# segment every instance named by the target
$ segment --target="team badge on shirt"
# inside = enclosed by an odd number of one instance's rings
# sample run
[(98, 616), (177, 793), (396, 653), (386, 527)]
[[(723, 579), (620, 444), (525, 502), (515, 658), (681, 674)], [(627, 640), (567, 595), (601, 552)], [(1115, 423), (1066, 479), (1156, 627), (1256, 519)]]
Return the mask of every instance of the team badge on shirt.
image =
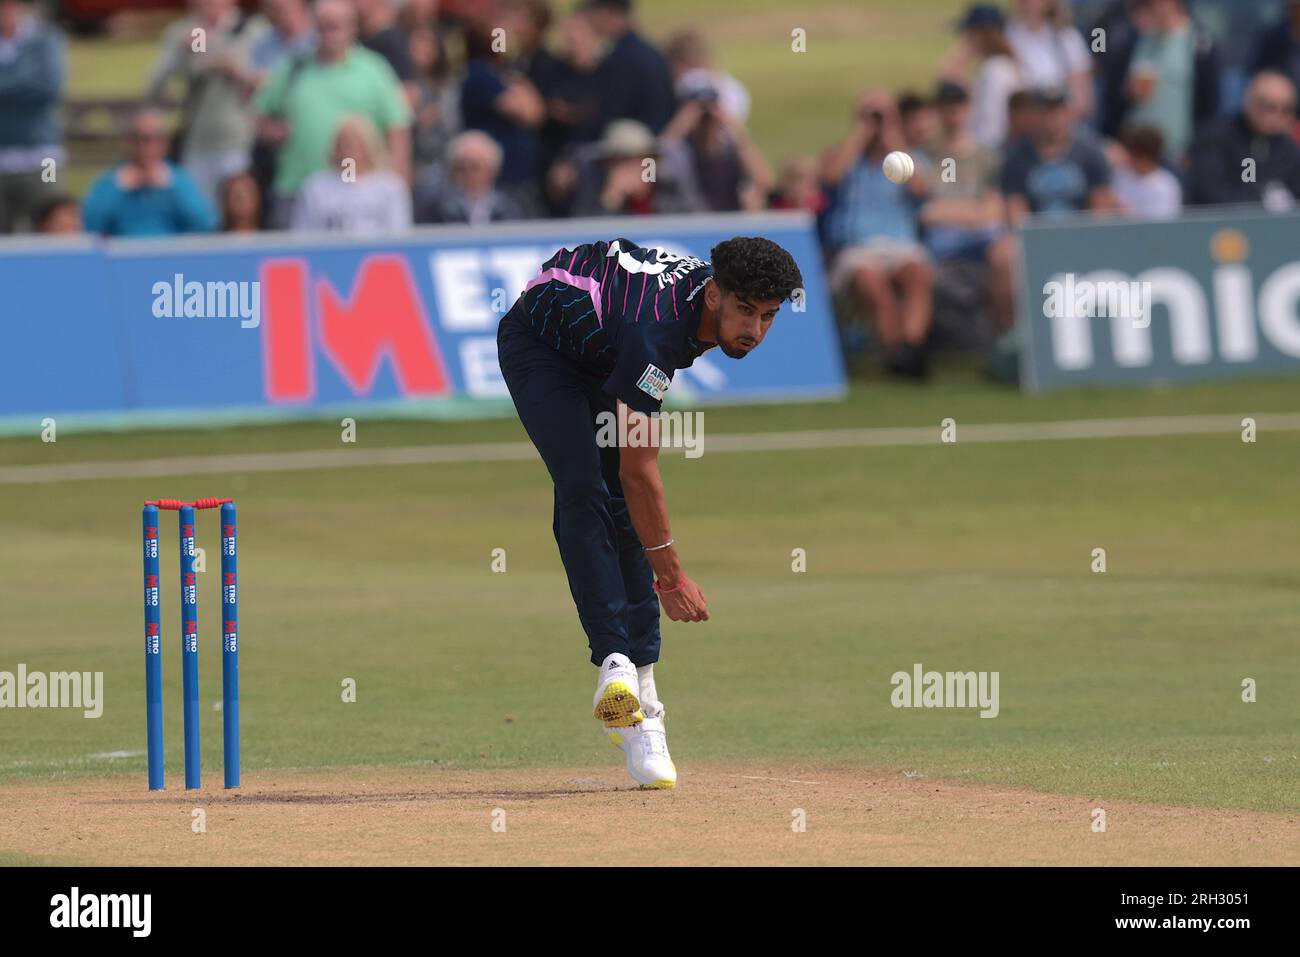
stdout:
[(648, 364), (637, 383), (637, 387), (657, 401), (661, 401), (670, 384), (671, 380), (667, 374), (653, 364)]

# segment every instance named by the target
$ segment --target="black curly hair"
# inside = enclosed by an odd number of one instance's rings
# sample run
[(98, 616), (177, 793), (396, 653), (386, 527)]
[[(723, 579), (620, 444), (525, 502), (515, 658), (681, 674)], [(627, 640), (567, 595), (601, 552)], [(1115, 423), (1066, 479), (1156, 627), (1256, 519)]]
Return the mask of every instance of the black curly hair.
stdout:
[(752, 301), (776, 300), (783, 302), (791, 297), (792, 293), (803, 286), (802, 274), (790, 253), (776, 243), (761, 237), (735, 237), (718, 244), (711, 249), (711, 257), (715, 281), (720, 288)]

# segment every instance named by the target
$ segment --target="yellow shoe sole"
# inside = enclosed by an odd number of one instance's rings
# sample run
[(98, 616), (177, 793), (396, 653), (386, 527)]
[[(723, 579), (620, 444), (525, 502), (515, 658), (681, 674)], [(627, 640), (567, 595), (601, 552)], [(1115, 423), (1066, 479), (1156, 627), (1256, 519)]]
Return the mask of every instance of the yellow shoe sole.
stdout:
[(596, 718), (602, 720), (607, 727), (631, 727), (639, 723), (644, 719), (644, 714), (640, 709), (638, 697), (626, 683), (619, 681), (613, 681), (606, 687), (602, 696), (596, 705), (593, 713)]
[(675, 781), (666, 779), (659, 779), (652, 783), (642, 786), (649, 789), (671, 789), (675, 788)]

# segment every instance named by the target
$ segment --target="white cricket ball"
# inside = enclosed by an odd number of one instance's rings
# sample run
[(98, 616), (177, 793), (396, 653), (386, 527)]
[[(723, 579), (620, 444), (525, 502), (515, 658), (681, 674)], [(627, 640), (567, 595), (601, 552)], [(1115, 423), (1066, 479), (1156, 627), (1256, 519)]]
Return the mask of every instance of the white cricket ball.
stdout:
[(912, 176), (915, 169), (913, 160), (907, 153), (900, 151), (892, 151), (884, 158), (882, 166), (884, 175), (891, 181), (897, 184), (905, 184)]

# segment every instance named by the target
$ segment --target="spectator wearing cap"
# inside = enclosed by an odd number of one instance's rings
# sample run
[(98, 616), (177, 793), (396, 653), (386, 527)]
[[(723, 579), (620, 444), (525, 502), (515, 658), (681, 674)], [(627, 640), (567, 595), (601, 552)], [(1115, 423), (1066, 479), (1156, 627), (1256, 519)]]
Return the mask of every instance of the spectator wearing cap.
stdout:
[(935, 170), (930, 181), (930, 197), (920, 211), (920, 221), (925, 230), (925, 245), (936, 263), (970, 259), (987, 265), (990, 311), (997, 329), (1009, 328), (1014, 318), (1013, 243), (1005, 227), (1005, 206), (999, 183), (1001, 158), (997, 151), (981, 146), (970, 133), (968, 92), (957, 83), (941, 82), (935, 97), (939, 116), (941, 140), (937, 150), (940, 164), (951, 163), (951, 167)]
[(1031, 140), (1009, 154), (1002, 169), (1001, 186), (1006, 198), (1009, 220), (1017, 226), (1030, 216), (1055, 216), (1086, 211), (1110, 211), (1117, 207), (1110, 185), (1111, 169), (1101, 150), (1089, 140), (1076, 135), (1076, 125), (1064, 91), (1037, 91), (1036, 100), (1038, 112)]
[(681, 99), (684, 90), (697, 89), (703, 84), (717, 91), (719, 108), (742, 123), (747, 122), (751, 105), (751, 98), (745, 86), (731, 74), (717, 67), (711, 46), (706, 35), (700, 30), (688, 28), (673, 34), (665, 45), (665, 52), (676, 94)]
[(169, 132), (162, 118), (156, 111), (145, 109), (133, 116), (127, 138), (128, 155), (125, 162), (100, 176), (89, 189), (82, 208), (87, 231), (106, 236), (157, 236), (209, 232), (216, 228), (217, 220), (213, 206), (184, 169), (167, 161)]
[[(1194, 142), (1185, 179), (1186, 200), (1190, 204), (1252, 204), (1276, 211), (1292, 208), (1300, 195), (1300, 148), (1291, 135), (1296, 115), (1296, 88), (1285, 75), (1265, 70), (1253, 79), (1246, 92), (1242, 111), (1237, 115), (1220, 119), (1203, 130)], [(1253, 164), (1253, 177), (1244, 176), (1243, 163), (1248, 160)]]
[(296, 199), (291, 220), (291, 228), (299, 231), (340, 232), (356, 236), (380, 237), (409, 230), (412, 224), (411, 194), (406, 181), (390, 169), (383, 140), (373, 122), (366, 115), (358, 114), (341, 120), (335, 137), (329, 166), (310, 175)]
[(906, 147), (894, 99), (884, 92), (870, 91), (861, 96), (855, 126), (844, 140), (827, 150), (822, 159), (822, 183), (834, 193), (825, 228), (830, 262), (830, 282), (835, 291), (847, 291), (870, 310), (876, 337), (884, 353), (885, 368), (888, 372), (914, 378), (925, 377), (927, 370), (924, 348), (932, 320), (934, 271), (918, 235), (915, 205), (926, 198), (926, 174), (920, 168), (905, 186), (887, 180), (881, 166), (885, 154)]
[(1251, 63), (1251, 74), (1266, 70), (1285, 74), (1295, 87), (1300, 88), (1300, 0), (1288, 0), (1286, 13), (1280, 21), (1264, 30), (1259, 36)]
[(172, 152), (212, 204), (216, 202), (221, 181), (248, 168), (255, 131), (255, 115), (248, 98), (254, 82), (249, 51), (258, 31), (252, 20), (242, 14), (235, 0), (191, 0), (192, 14), (171, 24), (163, 33), (158, 54), (144, 93), (145, 102), (159, 105), (172, 78), (182, 78), (186, 86), (181, 119)]
[(409, 180), (411, 109), (396, 75), (382, 57), (358, 44), (356, 14), (350, 0), (318, 0), (315, 9), (317, 42), (311, 59), (283, 61), (255, 96), (261, 132), (267, 142), (278, 144), (270, 221), (276, 227), (287, 225), (295, 196), (310, 175), (327, 166), (340, 122), (357, 113), (368, 117), (385, 140), (386, 150), (395, 173)]
[(65, 81), (64, 45), (60, 32), (36, 18), (29, 0), (0, 0), (0, 235), (33, 228), (33, 212), (51, 190), (43, 175), (48, 163), (61, 164), (65, 156), (59, 114)]
[(1016, 0), (1006, 28), (1006, 37), (1020, 67), (1026, 88), (1060, 90), (1065, 92), (1070, 110), (1076, 120), (1090, 117), (1094, 107), (1092, 64), (1087, 44), (1077, 28), (1073, 25), (1067, 0)]
[(693, 180), (709, 211), (754, 210), (764, 208), (773, 180), (769, 166), (740, 120), (722, 107), (719, 96), (709, 73), (698, 73), (685, 81), (681, 89), (679, 110), (658, 140), (663, 163), (677, 178)]
[(1120, 209), (1127, 214), (1144, 219), (1164, 219), (1177, 217), (1182, 205), (1182, 189), (1177, 177), (1161, 164), (1163, 149), (1162, 135), (1156, 127), (1127, 127), (1120, 135), (1121, 162), (1115, 164), (1113, 187)]
[(992, 5), (978, 4), (971, 7), (958, 23), (959, 41), (940, 68), (941, 79), (959, 83), (970, 66), (974, 64), (970, 111), (971, 135), (980, 146), (999, 149), (1007, 137), (1008, 123), (1007, 113), (1009, 97), (1024, 86), (1022, 74), (1005, 32), (1006, 21), (1001, 11)]
[(496, 188), (496, 183), (503, 160), (501, 146), (483, 131), (471, 130), (457, 135), (448, 146), (449, 173), (447, 178), (421, 184), (416, 193), (416, 216), (419, 223), (464, 223), (476, 225), (526, 218), (524, 210), (510, 195)]
[(616, 120), (579, 162), (572, 212), (574, 216), (638, 215), (699, 212), (707, 207), (686, 172), (669, 164), (659, 164), (659, 144), (648, 128), (635, 120)]
[(1218, 108), (1220, 79), (1219, 57), (1210, 35), (1191, 18), (1184, 0), (1133, 0), (1132, 19), (1139, 28), (1120, 32), (1112, 41), (1103, 76), (1102, 133), (1113, 138), (1126, 126), (1155, 126), (1163, 135), (1166, 162), (1181, 163), (1197, 129), (1214, 119)]
[(656, 135), (665, 127), (674, 114), (676, 106), (670, 72), (664, 56), (634, 29), (631, 0), (584, 0), (579, 9), (588, 17), (595, 31), (610, 46), (598, 69), (596, 81), (601, 97), (596, 129), (604, 131), (615, 119), (630, 119), (638, 121)]

